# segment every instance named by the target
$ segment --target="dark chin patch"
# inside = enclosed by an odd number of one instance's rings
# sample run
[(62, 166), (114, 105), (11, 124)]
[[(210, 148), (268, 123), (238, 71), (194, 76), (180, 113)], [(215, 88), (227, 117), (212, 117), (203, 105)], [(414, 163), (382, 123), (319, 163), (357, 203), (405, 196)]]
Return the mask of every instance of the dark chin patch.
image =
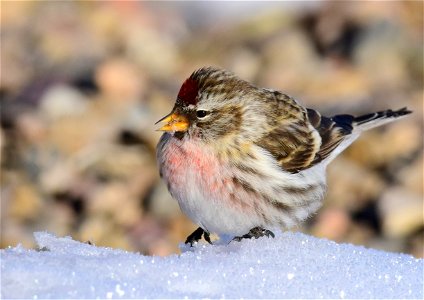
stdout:
[(185, 133), (186, 132), (175, 132), (174, 135), (174, 137), (180, 140), (184, 137)]
[(187, 105), (196, 105), (197, 103), (198, 86), (196, 80), (192, 79), (193, 78), (188, 78), (182, 85), (178, 94), (178, 99), (183, 103)]

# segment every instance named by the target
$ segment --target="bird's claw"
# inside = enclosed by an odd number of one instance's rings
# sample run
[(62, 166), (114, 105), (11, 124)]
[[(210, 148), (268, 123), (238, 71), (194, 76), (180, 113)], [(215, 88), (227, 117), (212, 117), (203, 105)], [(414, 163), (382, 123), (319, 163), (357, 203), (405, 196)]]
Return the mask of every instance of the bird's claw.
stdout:
[(271, 231), (260, 227), (254, 227), (246, 234), (242, 236), (237, 236), (233, 238), (233, 241), (237, 241), (239, 242), (243, 239), (250, 239), (254, 237), (256, 239), (260, 237), (267, 236), (268, 238), (270, 237), (275, 238), (275, 234)]
[(190, 244), (191, 248), (192, 247), (194, 243), (198, 242), (202, 237), (210, 244), (212, 244), (209, 232), (206, 231), (200, 227), (193, 232), (193, 233), (188, 236), (185, 242), (185, 244)]

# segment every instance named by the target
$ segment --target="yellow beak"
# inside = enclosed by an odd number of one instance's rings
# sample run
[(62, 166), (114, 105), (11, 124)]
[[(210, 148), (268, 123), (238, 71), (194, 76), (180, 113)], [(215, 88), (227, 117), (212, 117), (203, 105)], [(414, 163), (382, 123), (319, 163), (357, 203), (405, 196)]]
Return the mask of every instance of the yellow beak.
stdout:
[(175, 132), (187, 131), (189, 125), (189, 121), (188, 120), (185, 116), (177, 114), (178, 113), (171, 113), (171, 114), (158, 121), (157, 123), (161, 122), (165, 122), (168, 124), (166, 124), (157, 130), (162, 131), (177, 131)]

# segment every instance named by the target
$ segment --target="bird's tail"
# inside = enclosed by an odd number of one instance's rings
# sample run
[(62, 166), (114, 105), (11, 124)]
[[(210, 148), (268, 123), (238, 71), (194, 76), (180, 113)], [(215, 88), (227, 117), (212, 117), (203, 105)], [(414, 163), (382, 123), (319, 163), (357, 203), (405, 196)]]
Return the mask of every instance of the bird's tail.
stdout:
[(346, 114), (336, 115), (330, 118), (322, 117), (314, 110), (308, 109), (308, 116), (312, 124), (318, 131), (321, 137), (322, 143), (320, 149), (317, 154), (318, 158), (314, 162), (320, 162), (321, 160), (325, 160), (327, 164), (352, 143), (357, 138), (358, 138), (361, 132), (401, 118), (411, 113), (406, 107), (395, 111), (389, 110), (381, 111), (357, 117)]
[(413, 113), (405, 107), (398, 110), (392, 111), (394, 110), (386, 110), (368, 114), (357, 117), (354, 118), (352, 123), (354, 131), (358, 129), (361, 131), (364, 131), (375, 127), (380, 126), (393, 121), (401, 118), (411, 113)]

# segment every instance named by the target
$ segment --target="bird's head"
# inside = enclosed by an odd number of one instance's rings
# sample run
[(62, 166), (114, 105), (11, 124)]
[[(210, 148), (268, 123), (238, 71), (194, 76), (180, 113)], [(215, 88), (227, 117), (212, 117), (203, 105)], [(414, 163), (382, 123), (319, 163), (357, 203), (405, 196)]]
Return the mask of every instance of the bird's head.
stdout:
[(240, 79), (228, 71), (212, 68), (202, 68), (196, 71), (187, 79), (183, 83), (178, 94), (175, 105), (171, 112), (159, 121), (166, 123), (158, 130), (173, 133), (175, 137), (180, 138), (185, 137), (199, 139), (205, 142), (213, 142), (230, 135), (237, 134), (240, 130), (243, 121), (244, 103), (248, 97), (245, 96), (253, 90), (252, 86), (247, 82)]

